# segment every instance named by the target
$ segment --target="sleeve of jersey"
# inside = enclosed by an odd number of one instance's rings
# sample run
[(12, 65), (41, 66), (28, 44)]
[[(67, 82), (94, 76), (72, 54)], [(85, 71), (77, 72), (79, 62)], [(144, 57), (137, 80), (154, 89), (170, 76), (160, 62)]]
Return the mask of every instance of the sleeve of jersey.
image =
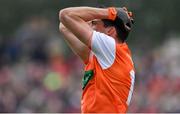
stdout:
[(110, 67), (114, 62), (115, 58), (115, 54), (116, 48), (115, 40), (111, 37), (103, 33), (98, 32), (94, 31), (93, 32), (93, 33), (91, 41), (91, 48), (92, 52), (93, 52), (102, 68), (102, 69), (106, 69)]

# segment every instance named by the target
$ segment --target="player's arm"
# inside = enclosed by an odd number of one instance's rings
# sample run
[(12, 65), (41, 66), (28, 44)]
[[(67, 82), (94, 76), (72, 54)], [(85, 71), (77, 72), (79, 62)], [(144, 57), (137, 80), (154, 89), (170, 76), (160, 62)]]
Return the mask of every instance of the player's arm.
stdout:
[(60, 11), (59, 16), (60, 19), (64, 26), (68, 28), (77, 38), (85, 44), (85, 45), (90, 46), (90, 43), (89, 45), (92, 36), (93, 30), (87, 23), (87, 21), (90, 21), (94, 19), (109, 19), (108, 9), (97, 8), (87, 7), (73, 7), (71, 8), (67, 8)]
[(85, 63), (88, 59), (89, 53), (90, 51), (88, 47), (83, 43), (73, 34), (61, 23), (59, 25), (59, 29), (60, 31), (63, 35), (65, 40), (71, 49), (72, 49), (75, 54), (77, 54)]

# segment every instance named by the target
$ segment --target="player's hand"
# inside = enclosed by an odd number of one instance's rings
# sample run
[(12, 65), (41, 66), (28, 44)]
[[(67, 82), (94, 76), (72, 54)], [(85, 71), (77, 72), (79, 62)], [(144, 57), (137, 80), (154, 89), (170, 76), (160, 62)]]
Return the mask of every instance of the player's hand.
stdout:
[(132, 17), (132, 12), (128, 12), (127, 8), (123, 7), (124, 8), (116, 8), (117, 12), (116, 18), (115, 21), (120, 22), (120, 21), (123, 22), (127, 31), (130, 31), (133, 23), (134, 23), (134, 21)]
[(120, 8), (110, 7), (109, 9), (108, 7), (109, 15), (109, 19), (113, 20), (114, 21), (116, 22), (114, 23), (121, 24), (123, 23), (124, 26), (127, 31), (130, 31), (132, 26), (133, 23), (134, 25), (134, 21), (132, 12), (129, 12), (126, 7)]

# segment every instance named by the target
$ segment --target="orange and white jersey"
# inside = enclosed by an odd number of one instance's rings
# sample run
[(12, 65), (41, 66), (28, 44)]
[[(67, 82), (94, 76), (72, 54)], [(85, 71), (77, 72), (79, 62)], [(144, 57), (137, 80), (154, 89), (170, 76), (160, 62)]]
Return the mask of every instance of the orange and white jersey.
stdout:
[(134, 85), (135, 75), (133, 63), (131, 57), (130, 51), (126, 43), (118, 44), (117, 44), (113, 38), (105, 34), (99, 32), (93, 31), (93, 33), (91, 41), (91, 50), (89, 60), (85, 67), (85, 72), (84, 76), (82, 80), (83, 91), (81, 103), (81, 109), (83, 113), (89, 112), (93, 113), (94, 112), (126, 112), (131, 99), (132, 94)]

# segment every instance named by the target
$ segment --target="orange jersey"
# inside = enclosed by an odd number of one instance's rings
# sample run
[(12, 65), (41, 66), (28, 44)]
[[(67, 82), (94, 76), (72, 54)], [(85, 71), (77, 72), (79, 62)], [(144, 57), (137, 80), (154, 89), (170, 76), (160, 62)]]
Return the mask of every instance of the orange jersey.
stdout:
[(131, 57), (130, 51), (126, 43), (120, 44), (116, 44), (113, 38), (110, 37), (104, 34), (97, 32), (93, 31), (93, 37), (91, 43), (92, 52), (88, 62), (85, 67), (85, 74), (82, 81), (83, 89), (83, 91), (81, 103), (81, 108), (82, 112), (86, 113), (87, 112), (93, 113), (94, 112), (126, 112), (131, 98), (133, 89), (135, 76), (134, 75), (134, 68), (133, 63)]

